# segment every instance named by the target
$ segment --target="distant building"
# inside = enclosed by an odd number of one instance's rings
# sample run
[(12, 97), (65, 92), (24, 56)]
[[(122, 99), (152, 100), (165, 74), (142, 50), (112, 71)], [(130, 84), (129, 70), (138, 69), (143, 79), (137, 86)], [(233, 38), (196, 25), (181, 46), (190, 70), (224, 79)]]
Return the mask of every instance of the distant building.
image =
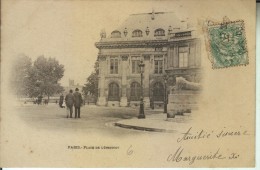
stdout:
[(189, 28), (187, 21), (182, 21), (177, 18), (174, 13), (152, 12), (153, 13), (136, 14), (130, 15), (128, 19), (119, 27), (106, 36), (105, 30), (101, 31), (101, 40), (95, 44), (99, 51), (98, 57), (99, 67), (99, 92), (97, 104), (111, 106), (138, 106), (140, 100), (141, 88), (140, 69), (139, 64), (141, 59), (145, 65), (144, 70), (144, 82), (143, 87), (145, 107), (163, 107), (164, 95), (164, 83), (163, 76), (167, 71), (173, 79), (170, 85), (174, 85), (174, 80), (176, 76), (181, 76), (187, 79), (188, 81), (199, 82), (200, 80), (201, 55), (200, 50), (200, 39), (196, 36), (196, 32), (193, 28)]
[(82, 92), (83, 86), (82, 86), (77, 83), (75, 86), (74, 81), (74, 80), (69, 79), (69, 86), (63, 88), (66, 90), (63, 92), (68, 93), (69, 93), (70, 88), (72, 91), (73, 89), (73, 93), (77, 87), (79, 90), (79, 92)]
[(69, 87), (75, 86), (74, 85), (74, 80), (69, 79)]

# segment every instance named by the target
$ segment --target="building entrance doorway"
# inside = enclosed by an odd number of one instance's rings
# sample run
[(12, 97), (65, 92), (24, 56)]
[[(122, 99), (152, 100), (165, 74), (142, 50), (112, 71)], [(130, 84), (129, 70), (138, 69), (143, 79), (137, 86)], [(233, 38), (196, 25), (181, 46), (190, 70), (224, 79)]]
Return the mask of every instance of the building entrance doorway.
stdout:
[(159, 102), (164, 101), (164, 87), (162, 83), (160, 82), (156, 82), (153, 86), (153, 101), (155, 102)]

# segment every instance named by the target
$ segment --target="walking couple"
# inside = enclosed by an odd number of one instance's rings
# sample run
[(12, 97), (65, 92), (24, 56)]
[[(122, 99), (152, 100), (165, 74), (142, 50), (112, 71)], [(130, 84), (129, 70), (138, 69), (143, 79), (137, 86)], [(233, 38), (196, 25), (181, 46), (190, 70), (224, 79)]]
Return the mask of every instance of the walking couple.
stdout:
[(69, 94), (66, 95), (65, 100), (67, 108), (68, 110), (69, 108), (70, 114), (70, 118), (72, 118), (73, 110), (73, 106), (74, 104), (75, 112), (75, 118), (80, 118), (80, 108), (83, 101), (82, 98), (81, 93), (80, 95), (79, 90), (80, 89), (76, 88), (74, 94), (72, 89), (71, 91), (70, 89)]

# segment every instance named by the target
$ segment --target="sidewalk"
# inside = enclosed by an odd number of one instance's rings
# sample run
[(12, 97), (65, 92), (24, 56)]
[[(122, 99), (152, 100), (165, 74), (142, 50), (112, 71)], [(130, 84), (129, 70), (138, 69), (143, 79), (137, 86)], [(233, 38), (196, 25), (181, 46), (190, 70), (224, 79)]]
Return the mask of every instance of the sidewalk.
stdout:
[(131, 129), (146, 131), (159, 132), (168, 132), (170, 133), (179, 131), (180, 128), (181, 130), (183, 126), (187, 126), (187, 123), (191, 120), (192, 120), (191, 114), (186, 114), (182, 116), (180, 115), (176, 115), (175, 118), (167, 118), (167, 115), (163, 113), (158, 113), (160, 114), (154, 114), (148, 115), (147, 114), (145, 119), (132, 118), (132, 119), (121, 120), (115, 123), (115, 126)]

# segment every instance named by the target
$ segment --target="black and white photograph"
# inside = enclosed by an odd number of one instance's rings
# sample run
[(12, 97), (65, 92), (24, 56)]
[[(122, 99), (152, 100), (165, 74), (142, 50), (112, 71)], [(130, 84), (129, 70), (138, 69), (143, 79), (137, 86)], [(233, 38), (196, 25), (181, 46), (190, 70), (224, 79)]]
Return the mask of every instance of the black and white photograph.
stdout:
[(84, 168), (97, 167), (106, 168), (122, 167), (126, 168), (187, 167), (206, 168), (223, 167), (255, 167), (255, 155), (256, 77), (256, 44), (255, 39), (256, 13), (254, 0), (222, 0), (218, 1), (208, 0), (195, 1), (185, 0), (172, 0), (124, 1), (56, 0), (37, 1), (31, 0), (2, 0), (1, 5), (1, 82), (0, 167), (73, 167)]

